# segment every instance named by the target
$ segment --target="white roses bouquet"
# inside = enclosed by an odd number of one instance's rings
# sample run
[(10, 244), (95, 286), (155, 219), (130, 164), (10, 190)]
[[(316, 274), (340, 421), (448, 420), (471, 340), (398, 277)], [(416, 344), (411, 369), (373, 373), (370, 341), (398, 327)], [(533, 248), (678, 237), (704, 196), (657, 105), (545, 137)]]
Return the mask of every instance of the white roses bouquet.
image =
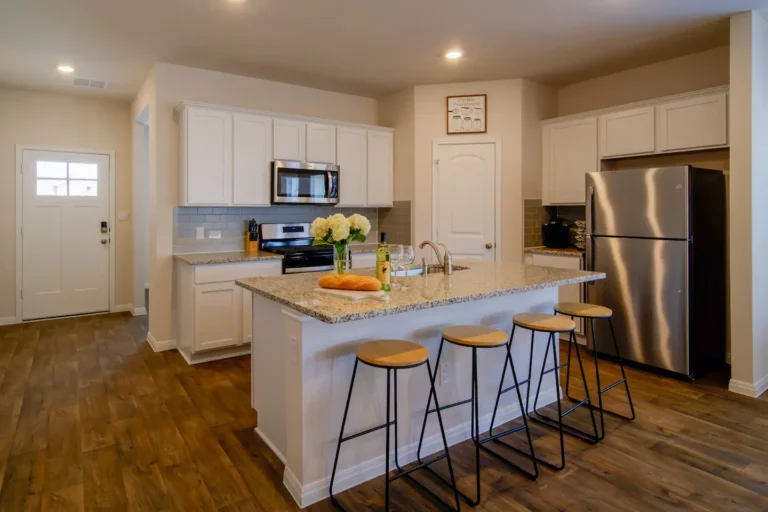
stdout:
[(355, 214), (347, 218), (342, 214), (338, 213), (327, 218), (316, 218), (313, 222), (310, 228), (310, 234), (314, 237), (313, 245), (333, 245), (337, 255), (336, 262), (342, 262), (337, 265), (337, 272), (342, 274), (344, 269), (341, 266), (345, 259), (350, 242), (365, 242), (367, 234), (369, 233), (371, 228), (370, 221), (364, 216)]

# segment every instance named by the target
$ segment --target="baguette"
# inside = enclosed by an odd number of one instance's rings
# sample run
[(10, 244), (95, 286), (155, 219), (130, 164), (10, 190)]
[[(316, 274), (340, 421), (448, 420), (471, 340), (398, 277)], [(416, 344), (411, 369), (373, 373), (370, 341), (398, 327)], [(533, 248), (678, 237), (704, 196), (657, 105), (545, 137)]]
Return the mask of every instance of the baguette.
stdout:
[(382, 286), (380, 281), (374, 277), (349, 274), (334, 274), (321, 277), (318, 281), (318, 285), (323, 288), (360, 291), (380, 291)]

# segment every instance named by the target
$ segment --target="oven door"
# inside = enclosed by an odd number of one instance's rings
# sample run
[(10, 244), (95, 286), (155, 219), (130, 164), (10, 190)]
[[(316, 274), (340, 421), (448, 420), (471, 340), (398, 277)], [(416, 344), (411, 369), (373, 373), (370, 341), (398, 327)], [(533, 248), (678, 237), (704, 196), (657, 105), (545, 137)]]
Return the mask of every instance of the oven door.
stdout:
[(273, 161), (273, 193), (272, 204), (337, 204), (339, 200), (339, 178), (338, 165), (295, 161), (277, 161)]
[(310, 251), (308, 252), (289, 253), (284, 255), (283, 266), (283, 273), (287, 274), (313, 272), (333, 270), (333, 258), (332, 253), (319, 253)]

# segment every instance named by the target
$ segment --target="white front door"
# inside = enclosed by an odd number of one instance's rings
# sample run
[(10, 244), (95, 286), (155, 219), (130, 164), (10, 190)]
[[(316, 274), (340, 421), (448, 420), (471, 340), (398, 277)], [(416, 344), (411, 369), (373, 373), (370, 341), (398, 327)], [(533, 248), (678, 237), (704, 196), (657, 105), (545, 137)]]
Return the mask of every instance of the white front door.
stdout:
[(478, 259), (493, 260), (495, 256), (495, 207), (496, 148), (494, 143), (437, 144), (436, 207), (437, 241), (446, 245), (455, 259)]
[(66, 152), (23, 150), (22, 157), (22, 315), (23, 320), (108, 311), (109, 307), (110, 243), (109, 223), (110, 206), (109, 155)]

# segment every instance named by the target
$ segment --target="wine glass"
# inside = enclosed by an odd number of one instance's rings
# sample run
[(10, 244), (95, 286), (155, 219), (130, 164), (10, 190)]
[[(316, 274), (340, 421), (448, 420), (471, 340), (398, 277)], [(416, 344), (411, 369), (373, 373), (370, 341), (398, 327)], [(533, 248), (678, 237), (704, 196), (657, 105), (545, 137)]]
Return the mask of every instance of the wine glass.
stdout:
[(392, 269), (395, 273), (398, 270), (399, 264), (402, 260), (403, 254), (403, 249), (402, 245), (395, 244), (390, 246), (390, 260)]
[(403, 245), (403, 251), (401, 261), (405, 269), (405, 275), (409, 275), (407, 274), (415, 260), (415, 251), (413, 246), (409, 245)]

